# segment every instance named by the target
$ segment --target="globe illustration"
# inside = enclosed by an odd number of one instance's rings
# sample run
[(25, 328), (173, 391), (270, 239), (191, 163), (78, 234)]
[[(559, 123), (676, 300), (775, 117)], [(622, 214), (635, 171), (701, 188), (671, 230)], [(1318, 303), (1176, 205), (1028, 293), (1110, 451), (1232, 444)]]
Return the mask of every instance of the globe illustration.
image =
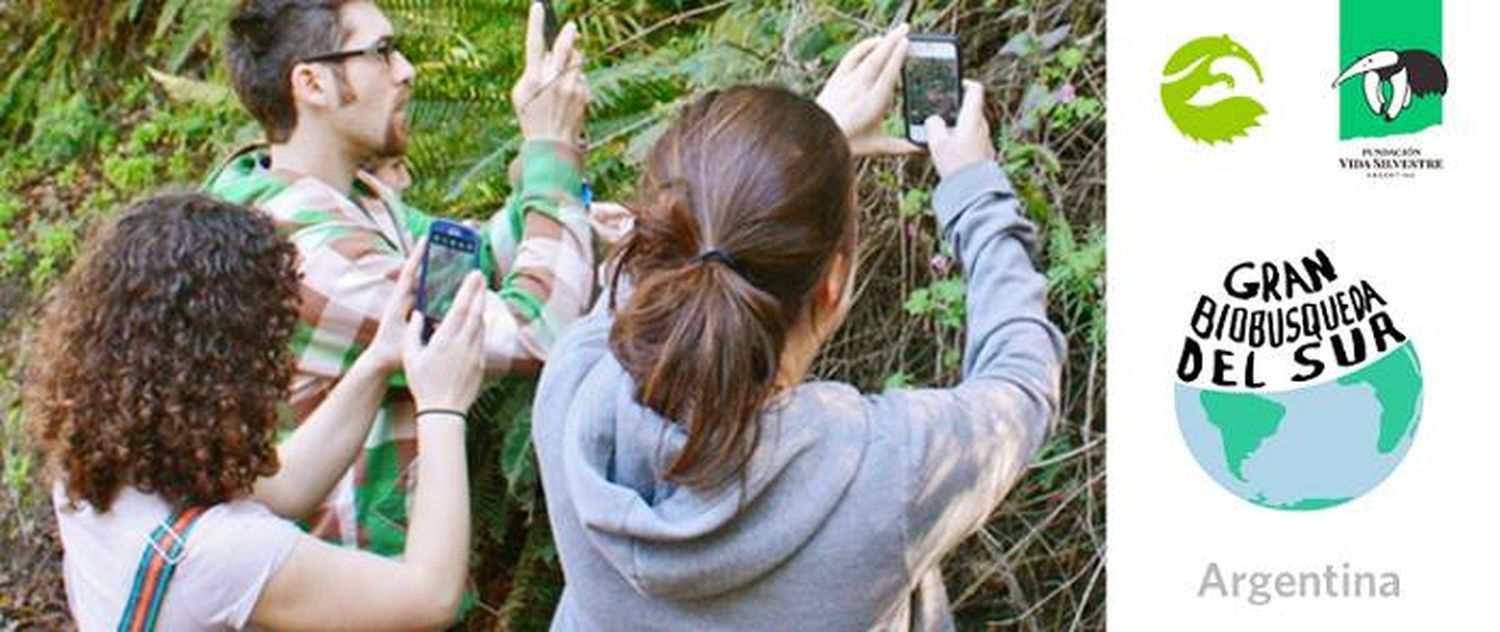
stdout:
[(1215, 481), (1238, 496), (1258, 505), (1283, 510), (1314, 510), (1340, 505), (1373, 489), (1393, 471), (1411, 446), (1420, 415), (1423, 383), (1416, 353), (1409, 340), (1379, 359), (1335, 379), (1293, 390), (1244, 392), (1206, 389), (1180, 384), (1176, 385), (1175, 405), (1181, 431), (1193, 456)]

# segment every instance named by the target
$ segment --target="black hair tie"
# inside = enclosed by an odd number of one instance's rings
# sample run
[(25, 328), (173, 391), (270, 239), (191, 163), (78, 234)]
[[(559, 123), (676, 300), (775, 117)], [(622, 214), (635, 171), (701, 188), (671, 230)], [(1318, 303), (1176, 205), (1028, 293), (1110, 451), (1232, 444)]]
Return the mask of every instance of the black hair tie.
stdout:
[(716, 260), (722, 263), (737, 274), (743, 277), (745, 276), (735, 260), (727, 254), (717, 248), (711, 248), (695, 256), (691, 261), (693, 263), (700, 263), (712, 260)]

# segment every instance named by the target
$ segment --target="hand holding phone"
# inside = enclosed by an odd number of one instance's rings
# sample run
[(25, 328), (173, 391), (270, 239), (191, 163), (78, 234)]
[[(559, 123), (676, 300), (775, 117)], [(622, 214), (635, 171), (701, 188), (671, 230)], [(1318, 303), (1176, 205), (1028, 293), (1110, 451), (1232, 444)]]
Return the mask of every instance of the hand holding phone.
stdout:
[(897, 81), (906, 56), (908, 26), (902, 23), (882, 36), (868, 38), (856, 44), (845, 54), (815, 100), (833, 119), (844, 132), (854, 155), (894, 155), (920, 152), (920, 148), (900, 138), (886, 136), (882, 124), (893, 105)]
[(370, 362), (381, 374), (386, 375), (400, 368), (402, 361), (402, 340), (416, 301), (416, 290), (426, 247), (424, 237), (408, 257), (397, 278), (394, 290), (388, 298), (375, 333), (359, 358), (359, 362)]
[(547, 3), (533, 2), (530, 6), (527, 25), (525, 48), (525, 69), (511, 92), (518, 122), (525, 140), (546, 140), (569, 144), (575, 143), (584, 130), (584, 116), (590, 95), (582, 69), (582, 57), (576, 46), (579, 35), (576, 23), (568, 22), (557, 31), (555, 42), (549, 47), (545, 42)]
[(478, 274), (471, 273), (462, 278), (447, 319), (433, 330), (431, 321), (421, 314), (414, 314), (412, 322), (404, 329), (401, 355), (408, 386), (418, 410), (442, 409), (466, 411), (476, 398), (483, 382), (484, 368), (484, 284)]
[(945, 178), (971, 164), (995, 160), (996, 152), (988, 123), (984, 114), (984, 88), (979, 82), (964, 80), (962, 103), (955, 126), (950, 127), (936, 115), (930, 117), (923, 129), (929, 141), (929, 154), (940, 176)]
[(439, 219), (430, 227), (417, 292), (417, 309), (426, 317), (423, 338), (424, 342), (430, 337), (433, 330), (447, 315), (464, 280), (471, 272), (479, 269), (479, 237), (475, 231), (461, 224)]
[(904, 115), (908, 139), (920, 145), (926, 145), (928, 140), (925, 122), (930, 116), (938, 115), (950, 126), (956, 125), (961, 99), (961, 61), (958, 38), (948, 35), (919, 34), (908, 36), (909, 44), (907, 57), (903, 69)]
[(537, 4), (541, 4), (544, 12), (544, 22), (543, 29), (545, 46), (549, 49), (553, 47), (558, 34), (559, 27), (557, 15), (550, 1), (548, 0), (534, 0)]

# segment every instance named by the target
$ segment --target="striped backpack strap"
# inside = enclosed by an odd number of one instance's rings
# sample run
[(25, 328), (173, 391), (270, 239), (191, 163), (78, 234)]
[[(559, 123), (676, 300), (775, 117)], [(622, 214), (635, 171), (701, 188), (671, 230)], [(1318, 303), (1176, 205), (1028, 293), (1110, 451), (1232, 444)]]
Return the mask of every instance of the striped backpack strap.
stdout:
[(161, 522), (151, 534), (138, 566), (130, 593), (117, 629), (120, 632), (149, 632), (155, 629), (157, 616), (175, 568), (185, 555), (185, 540), (207, 508), (203, 507), (189, 507), (175, 511)]

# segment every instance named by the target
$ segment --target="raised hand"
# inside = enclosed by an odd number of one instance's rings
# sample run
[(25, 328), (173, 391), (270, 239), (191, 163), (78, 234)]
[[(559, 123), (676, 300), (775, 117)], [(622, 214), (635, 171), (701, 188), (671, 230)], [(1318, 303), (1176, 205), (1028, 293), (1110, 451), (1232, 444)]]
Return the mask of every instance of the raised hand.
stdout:
[(869, 38), (858, 43), (843, 57), (816, 100), (845, 132), (853, 155), (907, 154), (920, 152), (921, 148), (903, 139), (883, 135), (881, 125), (894, 100), (895, 88), (908, 47), (906, 36), (909, 27), (903, 23), (883, 36)]
[(933, 162), (940, 176), (945, 178), (971, 164), (983, 161), (993, 161), (996, 154), (989, 126), (984, 116), (984, 89), (979, 82), (964, 79), (962, 102), (955, 125), (950, 129), (939, 115), (933, 115), (925, 121), (929, 150)]
[(551, 49), (547, 50), (544, 40), (544, 10), (540, 3), (532, 2), (529, 12), (526, 39), (526, 68), (512, 91), (512, 99), (523, 136), (529, 140), (550, 140), (573, 144), (580, 138), (584, 125), (584, 114), (590, 95), (582, 70), (583, 58), (575, 48), (578, 35), (577, 25), (570, 21), (560, 31)]

